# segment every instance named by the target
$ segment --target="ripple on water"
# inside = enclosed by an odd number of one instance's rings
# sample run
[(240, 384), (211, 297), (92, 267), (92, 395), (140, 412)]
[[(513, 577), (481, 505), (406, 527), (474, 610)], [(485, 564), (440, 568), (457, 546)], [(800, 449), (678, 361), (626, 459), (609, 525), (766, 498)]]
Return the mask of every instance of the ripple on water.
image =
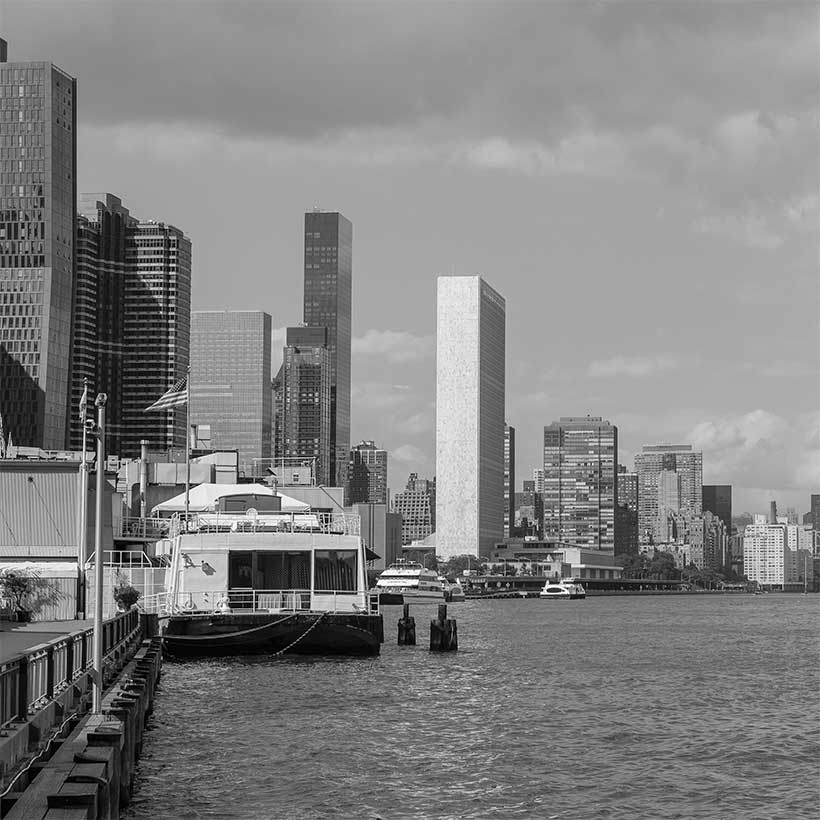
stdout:
[[(368, 659), (248, 658), (166, 665), (138, 767), (134, 799), (123, 817), (132, 819), (315, 820), (322, 818), (615, 818), (815, 818), (820, 795), (816, 774), (820, 737), (820, 677), (817, 667), (819, 596), (595, 597), (578, 603), (517, 600), (470, 602), (450, 607), (459, 624), (460, 652), (446, 655), (395, 645), (397, 609), (387, 610), (382, 656)], [(415, 611), (420, 642), (434, 606)]]

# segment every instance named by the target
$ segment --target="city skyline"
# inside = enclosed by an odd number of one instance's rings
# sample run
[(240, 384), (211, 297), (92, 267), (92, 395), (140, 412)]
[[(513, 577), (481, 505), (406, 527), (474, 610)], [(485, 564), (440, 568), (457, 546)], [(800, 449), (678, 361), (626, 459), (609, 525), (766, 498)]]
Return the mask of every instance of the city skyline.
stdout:
[[(260, 85), (264, 71), (249, 72), (247, 93), (202, 106), (231, 79), (218, 65), (214, 87), (193, 69), (171, 85), (162, 80), (184, 60), (213, 68), (213, 45), (228, 67), (237, 51), (216, 33), (229, 12), (214, 3), (190, 20), (190, 40), (171, 64), (173, 25), (142, 35), (152, 18), (137, 11), (5, 2), (2, 36), (9, 41), (9, 61), (49, 59), (79, 81), (78, 189), (118, 191), (133, 210), (183, 225), (195, 246), (193, 308), (266, 309), (278, 330), (292, 323), (300, 312), (300, 216), (315, 204), (342, 209), (358, 227), (353, 322), (353, 398), (351, 440), (378, 439), (390, 452), (398, 484), (409, 471), (433, 476), (435, 276), (449, 271), (485, 274), (505, 295), (510, 316), (507, 421), (517, 429), (519, 476), (538, 466), (542, 427), (558, 415), (603, 415), (619, 428), (619, 461), (629, 466), (643, 444), (682, 441), (703, 452), (704, 483), (733, 485), (735, 511), (763, 511), (769, 498), (805, 512), (818, 475), (816, 242), (816, 29), (805, 6), (676, 7), (673, 14), (586, 6), (550, 8), (487, 5), (467, 21), (445, 8), (427, 10), (436, 36), (422, 22), (407, 26), (402, 42), (411, 55), (445, 54), (463, 24), (516, 79), (528, 60), (513, 53), (510, 27), (529, 23), (543, 40), (553, 26), (575, 51), (557, 47), (554, 84), (531, 89), (555, 118), (540, 136), (531, 128), (541, 121), (502, 82), (461, 72), (471, 49), (463, 45), (449, 58), (459, 96), (474, 102), (475, 111), (430, 84), (446, 66), (420, 68), (415, 109), (397, 87), (395, 102), (378, 95), (386, 121), (366, 105), (329, 105), (293, 50), (270, 48), (272, 35), (297, 40), (309, 16), (231, 10), (231, 19), (247, 40), (242, 66), (264, 65), (263, 40), (295, 85)], [(249, 240), (241, 249), (218, 229), (224, 219), (205, 192), (216, 188), (249, 204)], [(542, 312), (543, 298), (577, 299), (593, 281), (595, 297), (584, 309), (597, 330), (582, 337), (566, 310)], [(328, 14), (363, 47), (384, 30), (388, 17), (375, 10), (364, 28), (355, 8)], [(118, 87), (137, 59), (148, 91), (125, 107), (104, 86)], [(327, 45), (322, 66), (331, 70), (343, 60), (328, 27), (311, 34), (311, 42)], [(391, 89), (395, 59), (378, 50), (368, 71)], [(287, 103), (293, 115), (271, 121), (254, 101), (263, 92), (265, 109)], [(118, 54), (103, 77), (94, 69), (109, 49)], [(359, 93), (369, 80), (358, 70), (350, 83)], [(630, 209), (620, 205), (625, 182), (629, 184)], [(398, 3), (390, 17), (414, 17)], [(234, 296), (237, 280), (254, 298)], [(655, 75), (641, 70), (651, 56)]]

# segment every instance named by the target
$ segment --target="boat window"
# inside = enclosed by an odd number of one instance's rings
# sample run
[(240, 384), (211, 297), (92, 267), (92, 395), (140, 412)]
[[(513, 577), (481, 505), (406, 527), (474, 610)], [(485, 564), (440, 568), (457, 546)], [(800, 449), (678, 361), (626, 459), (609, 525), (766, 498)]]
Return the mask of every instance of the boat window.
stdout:
[(358, 588), (356, 582), (357, 574), (357, 554), (355, 550), (316, 550), (315, 555), (315, 567), (314, 588), (319, 591), (354, 591)]

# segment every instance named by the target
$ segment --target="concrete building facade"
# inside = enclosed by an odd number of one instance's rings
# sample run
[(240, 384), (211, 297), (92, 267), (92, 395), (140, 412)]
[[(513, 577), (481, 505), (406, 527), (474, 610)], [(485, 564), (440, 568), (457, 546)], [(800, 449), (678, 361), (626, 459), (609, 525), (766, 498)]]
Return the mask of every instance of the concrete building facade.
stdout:
[(272, 421), (272, 395), (270, 387), (271, 359), (271, 316), (266, 312), (254, 310), (193, 311), (191, 325), (191, 369), (190, 416), (192, 425), (209, 424), (211, 432), (211, 447), (216, 450), (237, 450), (239, 454), (239, 469), (247, 478), (259, 475), (258, 462), (271, 459)]
[(425, 479), (420, 479), (416, 473), (411, 473), (407, 483), (405, 489), (394, 494), (392, 498), (392, 510), (402, 516), (402, 545), (406, 546), (416, 541), (421, 541), (429, 537), (436, 530), (436, 482)]
[(641, 453), (635, 456), (635, 471), (638, 477), (639, 507), (638, 511), (639, 539), (641, 543), (661, 543), (664, 539), (661, 530), (667, 517), (663, 512), (665, 507), (667, 512), (685, 511), (698, 516), (702, 510), (702, 453), (693, 451), (691, 445), (662, 445), (643, 446)]
[(68, 433), (71, 348), (75, 259), (76, 155), (76, 80), (50, 62), (6, 62), (7, 45), (0, 39), (0, 409), (6, 430), (16, 444), (57, 450), (66, 447)]
[(437, 309), (436, 459), (437, 493), (437, 520), (436, 541), (438, 554), (443, 557), (465, 554), (488, 555), (494, 543), (503, 536), (504, 515), (505, 337), (505, 300), (479, 276), (451, 276), (438, 278)]
[(388, 504), (388, 455), (386, 450), (378, 448), (373, 441), (363, 441), (351, 449), (349, 456), (348, 473), (346, 485), (350, 504), (366, 503), (377, 504)]
[(515, 428), (509, 425), (505, 425), (504, 446), (504, 537), (509, 538), (511, 534), (511, 529), (515, 524), (515, 495), (514, 491), (515, 483)]

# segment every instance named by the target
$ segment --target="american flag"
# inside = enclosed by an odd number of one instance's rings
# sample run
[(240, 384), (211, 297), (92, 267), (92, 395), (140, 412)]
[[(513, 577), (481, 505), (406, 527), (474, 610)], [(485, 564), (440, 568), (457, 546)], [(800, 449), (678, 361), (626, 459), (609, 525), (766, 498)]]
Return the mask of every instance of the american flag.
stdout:
[(186, 404), (188, 400), (187, 375), (179, 380), (156, 401), (144, 410), (144, 412), (159, 410), (165, 410), (182, 405)]

